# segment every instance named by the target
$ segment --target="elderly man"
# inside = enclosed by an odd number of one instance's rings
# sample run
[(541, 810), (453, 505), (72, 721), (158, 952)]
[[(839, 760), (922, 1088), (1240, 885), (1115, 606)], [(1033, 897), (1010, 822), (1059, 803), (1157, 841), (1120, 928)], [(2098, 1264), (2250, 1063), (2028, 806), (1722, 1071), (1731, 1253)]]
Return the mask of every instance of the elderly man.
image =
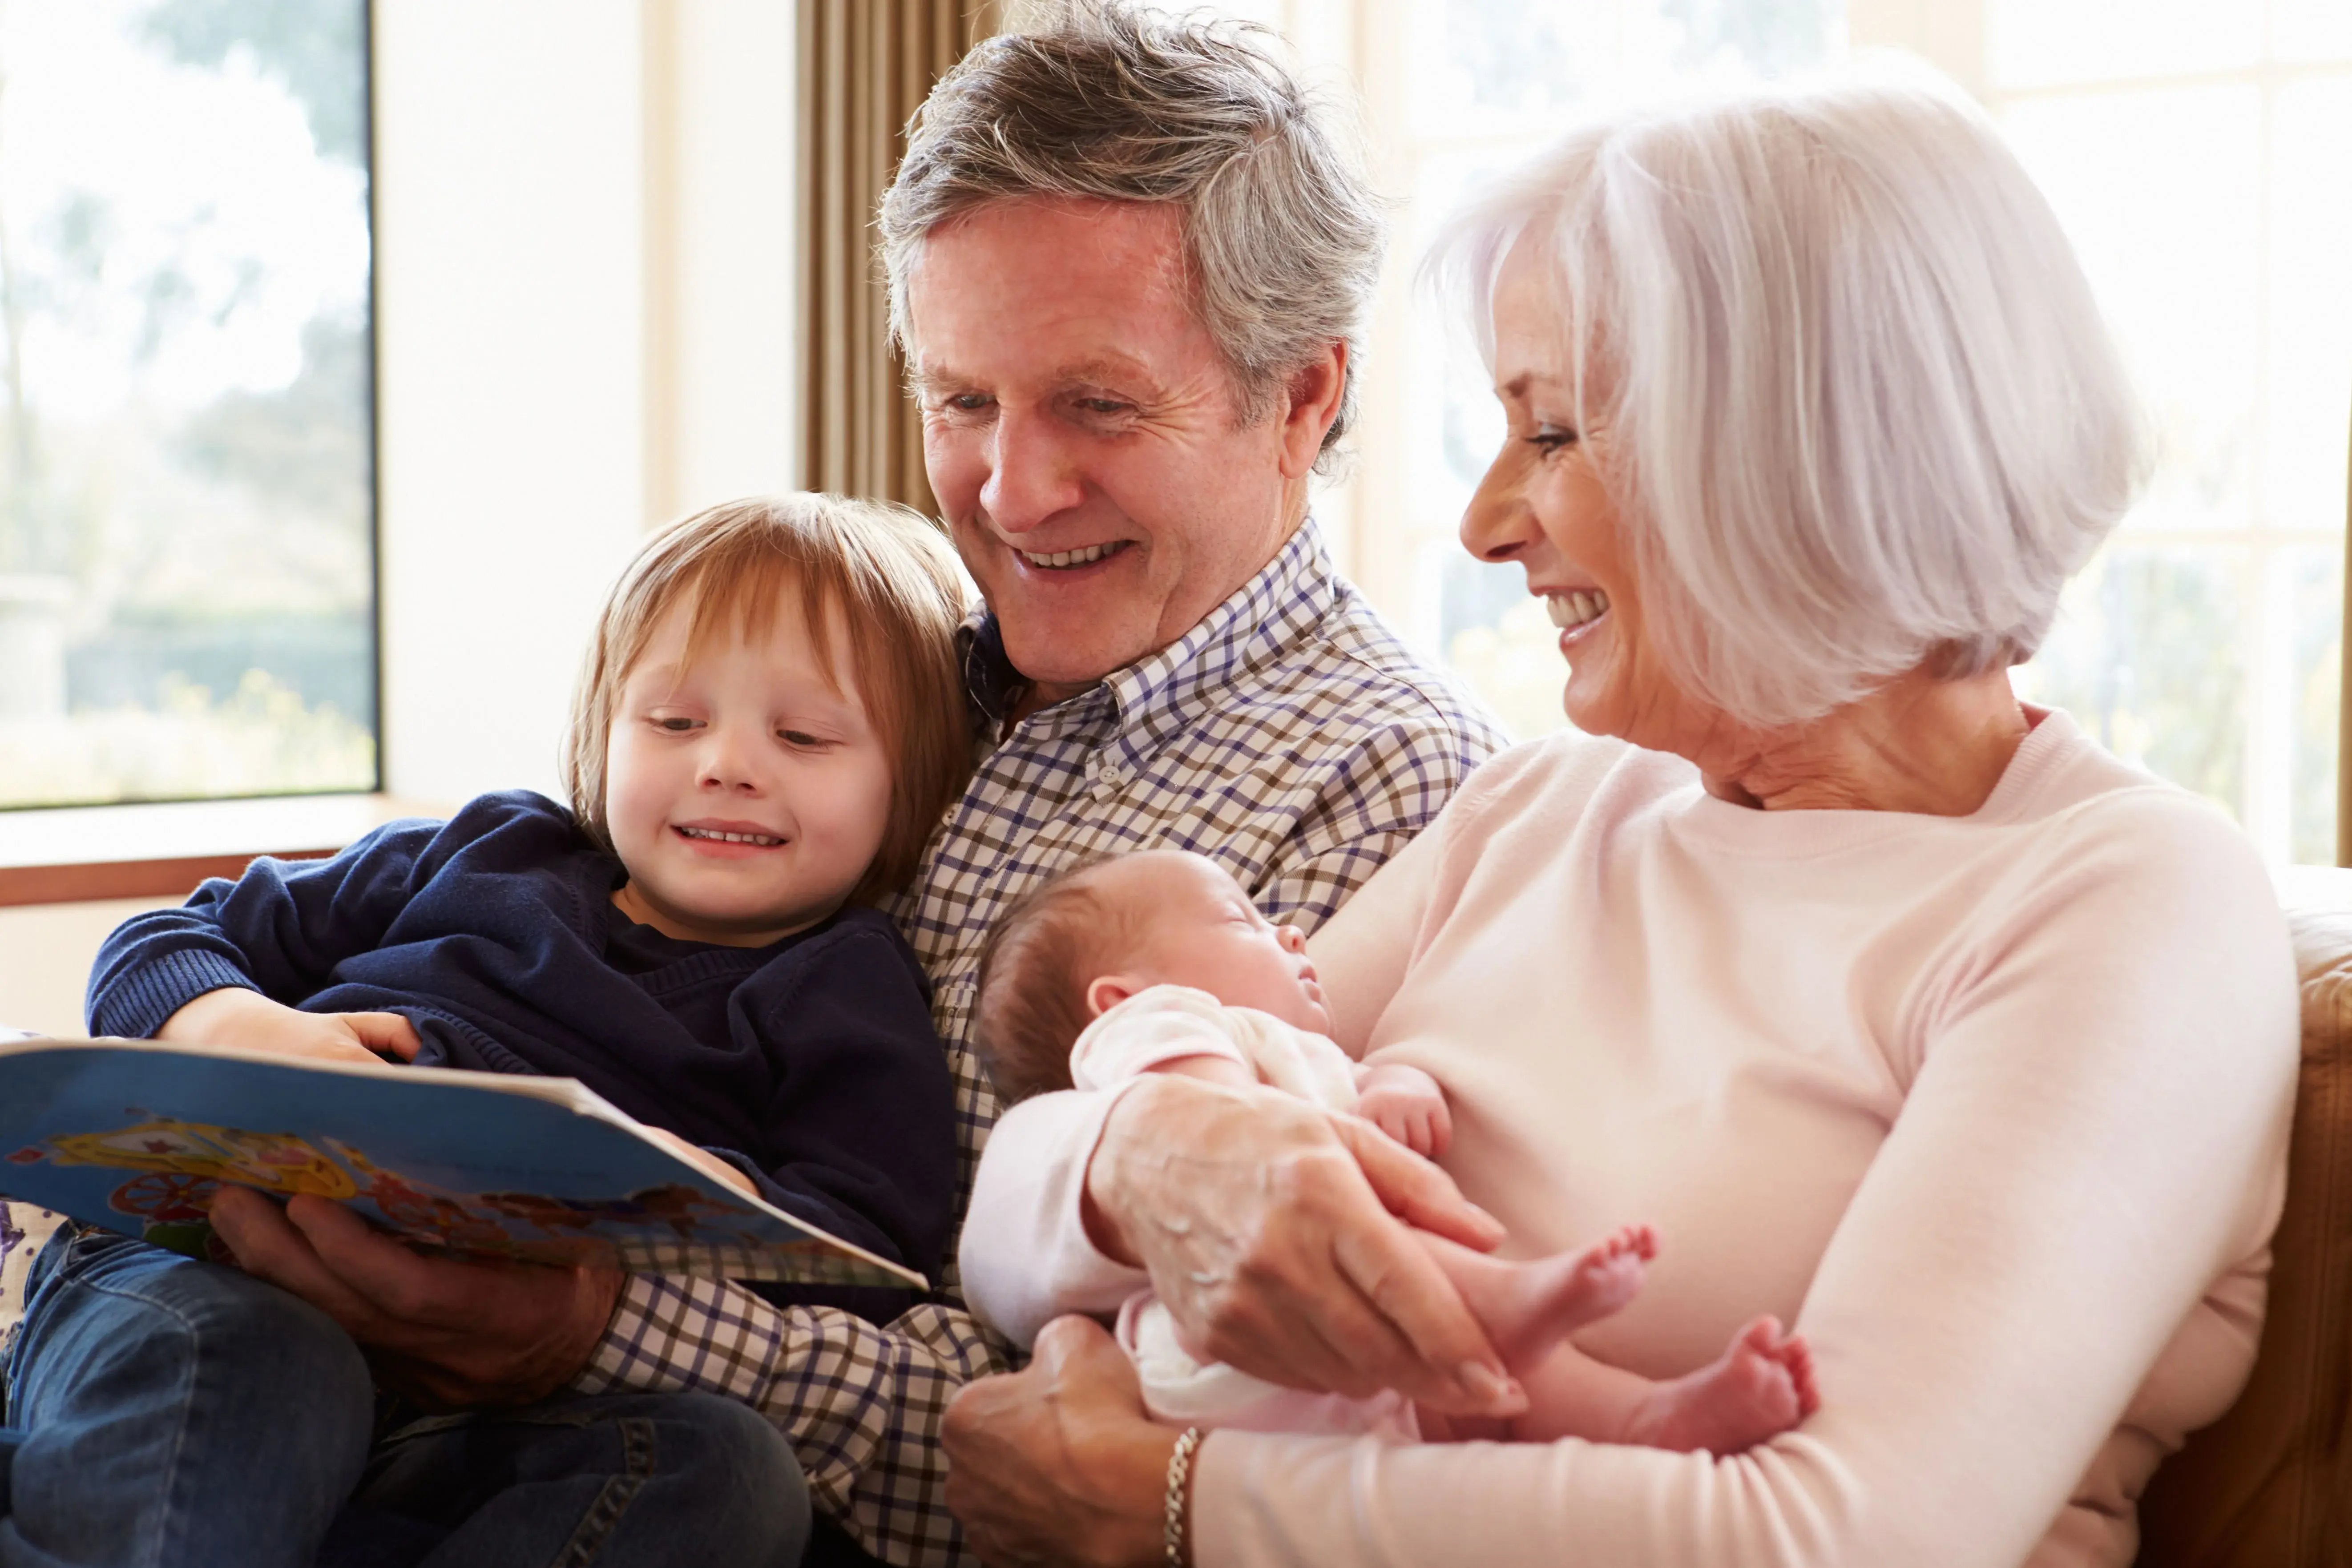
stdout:
[[(1373, 199), (1286, 75), (1244, 38), (1105, 7), (1076, 6), (1044, 32), (991, 39), (941, 82), (922, 111), (880, 217), (895, 325), (916, 373), (932, 488), (987, 605), (969, 626), (966, 660), (981, 761), (897, 912), (936, 983), (936, 1016), (958, 1079), (967, 1175), (996, 1109), (966, 1040), (980, 945), (995, 912), (1076, 857), (1171, 845), (1213, 855), (1274, 915), (1312, 929), (1430, 818), (1497, 740), (1483, 718), (1408, 654), (1331, 564), (1307, 509), (1310, 482), (1349, 428), (1359, 334), (1376, 282), (1381, 235)], [(477, 1268), (418, 1259), (362, 1232), (337, 1208), (223, 1204), (220, 1226), (247, 1266), (327, 1309), (412, 1393), (459, 1408), (577, 1391), (706, 1390), (750, 1403), (787, 1435), (832, 1529), (896, 1563), (950, 1562), (961, 1540), (944, 1507), (939, 1424), (957, 1387), (1009, 1362), (952, 1290), (886, 1327), (831, 1310), (779, 1310), (728, 1284), (674, 1278)]]

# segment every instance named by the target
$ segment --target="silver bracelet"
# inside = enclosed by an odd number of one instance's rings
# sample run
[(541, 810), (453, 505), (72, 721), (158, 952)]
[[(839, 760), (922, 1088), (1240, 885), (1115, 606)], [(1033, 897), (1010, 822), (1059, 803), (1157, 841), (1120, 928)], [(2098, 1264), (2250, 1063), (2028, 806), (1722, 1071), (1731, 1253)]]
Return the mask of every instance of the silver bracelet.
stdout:
[(1193, 1457), (1204, 1436), (1201, 1427), (1188, 1427), (1179, 1437), (1169, 1462), (1165, 1497), (1164, 1542), (1168, 1568), (1188, 1568), (1187, 1540), (1187, 1509), (1190, 1472)]

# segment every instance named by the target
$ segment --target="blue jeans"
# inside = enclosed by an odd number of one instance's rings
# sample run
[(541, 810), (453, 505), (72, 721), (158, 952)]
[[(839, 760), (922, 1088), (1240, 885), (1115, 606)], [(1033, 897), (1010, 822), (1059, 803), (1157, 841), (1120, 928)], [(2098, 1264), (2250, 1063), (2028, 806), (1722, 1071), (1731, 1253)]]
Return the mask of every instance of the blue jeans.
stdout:
[(23, 1327), (8, 1360), (8, 1426), (0, 1429), (0, 1568), (470, 1568), (493, 1564), (792, 1568), (808, 1534), (806, 1487), (782, 1436), (749, 1409), (702, 1394), (571, 1398), (528, 1410), (419, 1422), (371, 1447), (376, 1397), (365, 1362), (350, 1338), (317, 1310), (258, 1280), (107, 1233), (66, 1230), (35, 1261)]

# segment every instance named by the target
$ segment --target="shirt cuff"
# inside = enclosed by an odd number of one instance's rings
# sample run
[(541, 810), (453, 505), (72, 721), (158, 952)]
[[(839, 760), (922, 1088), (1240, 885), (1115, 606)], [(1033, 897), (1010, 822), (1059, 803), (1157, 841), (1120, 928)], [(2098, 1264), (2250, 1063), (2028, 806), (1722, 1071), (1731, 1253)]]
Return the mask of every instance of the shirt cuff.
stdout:
[(93, 1035), (101, 1037), (149, 1039), (185, 1004), (215, 990), (233, 988), (259, 991), (255, 982), (231, 961), (215, 952), (194, 948), (172, 951), (141, 963), (110, 987), (104, 999), (92, 1007), (89, 1023)]

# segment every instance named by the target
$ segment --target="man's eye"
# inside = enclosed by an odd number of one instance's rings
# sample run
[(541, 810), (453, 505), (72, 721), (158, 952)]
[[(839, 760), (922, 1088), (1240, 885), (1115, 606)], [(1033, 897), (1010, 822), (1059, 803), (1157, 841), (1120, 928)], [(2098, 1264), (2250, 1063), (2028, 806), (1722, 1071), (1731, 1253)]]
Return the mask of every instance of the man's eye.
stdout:
[(1079, 406), (1090, 413), (1105, 416), (1115, 416), (1128, 411), (1130, 405), (1118, 400), (1104, 398), (1083, 398), (1079, 400)]
[(1578, 432), (1569, 427), (1547, 424), (1538, 426), (1535, 431), (1526, 437), (1528, 443), (1547, 452), (1556, 451), (1576, 444), (1580, 438)]
[(958, 412), (970, 413), (977, 412), (986, 407), (990, 400), (986, 395), (975, 393), (967, 393), (953, 395), (946, 399), (946, 406)]

